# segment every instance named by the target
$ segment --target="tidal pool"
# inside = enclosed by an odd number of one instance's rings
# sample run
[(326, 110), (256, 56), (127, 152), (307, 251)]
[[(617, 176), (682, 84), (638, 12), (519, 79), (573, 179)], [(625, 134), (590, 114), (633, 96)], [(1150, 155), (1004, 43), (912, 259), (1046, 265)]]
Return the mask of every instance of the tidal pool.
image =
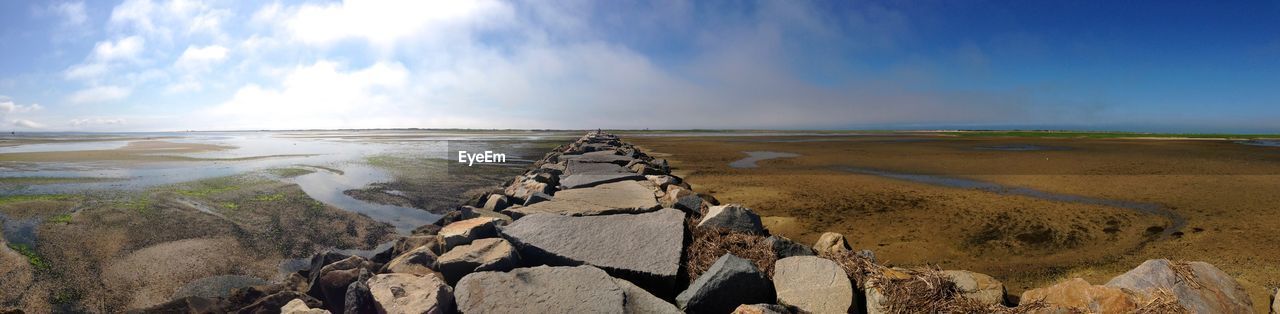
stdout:
[(757, 167), (756, 163), (763, 160), (779, 158), (788, 158), (801, 156), (797, 154), (784, 152), (764, 151), (749, 151), (744, 153), (748, 154), (748, 157), (730, 163), (729, 166), (735, 168), (755, 168)]

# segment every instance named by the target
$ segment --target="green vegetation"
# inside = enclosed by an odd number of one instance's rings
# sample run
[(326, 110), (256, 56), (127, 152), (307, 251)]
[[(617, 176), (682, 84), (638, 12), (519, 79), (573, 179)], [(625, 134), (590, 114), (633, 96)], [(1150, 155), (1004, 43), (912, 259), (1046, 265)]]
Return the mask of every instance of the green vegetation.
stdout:
[(33, 195), (18, 195), (0, 196), (0, 205), (23, 202), (48, 200), (49, 201), (62, 201), (73, 200), (76, 196), (72, 195), (58, 194), (37, 194)]
[(234, 202), (224, 202), (220, 204), (220, 206), (226, 209), (235, 210), (239, 208), (238, 204)]
[(50, 265), (29, 246), (24, 244), (9, 243), (9, 247), (25, 257), (31, 265), (39, 270), (46, 270), (50, 269)]
[(270, 194), (261, 194), (256, 196), (251, 199), (254, 201), (267, 202), (271, 202), (280, 201), (285, 199), (285, 195), (281, 193), (272, 193)]
[(1110, 138), (1166, 138), (1233, 139), (1280, 138), (1280, 134), (1230, 134), (1208, 133), (1150, 133), (1128, 132), (1098, 132), (1076, 131), (948, 131), (937, 133), (950, 134), (967, 137), (1027, 137), (1050, 138), (1089, 138), (1093, 139)]
[(69, 214), (62, 214), (51, 217), (48, 221), (48, 222), (55, 223), (71, 223), (72, 218), (71, 214), (67, 213)]
[(149, 195), (145, 195), (140, 197), (129, 200), (123, 203), (125, 207), (134, 211), (141, 214), (147, 214), (151, 213), (154, 209), (152, 200)]
[(268, 169), (267, 172), (274, 175), (285, 178), (291, 178), (313, 173), (316, 171), (311, 169), (297, 168), (275, 168), (273, 169)]
[(223, 177), (206, 179), (186, 184), (179, 185), (178, 189), (174, 192), (187, 196), (204, 198), (213, 195), (239, 190), (243, 183), (243, 178), (235, 176)]

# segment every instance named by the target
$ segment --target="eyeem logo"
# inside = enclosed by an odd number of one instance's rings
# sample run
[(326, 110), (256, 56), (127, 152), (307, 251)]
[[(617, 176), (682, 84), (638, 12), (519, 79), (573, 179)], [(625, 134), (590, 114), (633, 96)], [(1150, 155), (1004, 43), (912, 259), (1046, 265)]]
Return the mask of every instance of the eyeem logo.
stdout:
[(506, 162), (506, 155), (501, 153), (494, 153), (491, 151), (485, 151), (482, 153), (468, 154), (467, 151), (461, 150), (458, 153), (458, 163), (465, 163), (469, 166), (471, 166), (475, 163), (501, 163)]

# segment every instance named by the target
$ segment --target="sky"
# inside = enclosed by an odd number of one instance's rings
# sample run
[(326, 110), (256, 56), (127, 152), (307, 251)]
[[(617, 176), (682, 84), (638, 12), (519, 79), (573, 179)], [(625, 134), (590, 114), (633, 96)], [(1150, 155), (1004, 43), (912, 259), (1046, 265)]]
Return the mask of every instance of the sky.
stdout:
[(739, 129), (1055, 129), (1184, 132), (1280, 133), (1280, 1), (686, 1), (666, 0), (644, 1), (239, 1), (129, 0), (121, 1), (0, 1), (0, 131), (153, 131), (368, 128)]

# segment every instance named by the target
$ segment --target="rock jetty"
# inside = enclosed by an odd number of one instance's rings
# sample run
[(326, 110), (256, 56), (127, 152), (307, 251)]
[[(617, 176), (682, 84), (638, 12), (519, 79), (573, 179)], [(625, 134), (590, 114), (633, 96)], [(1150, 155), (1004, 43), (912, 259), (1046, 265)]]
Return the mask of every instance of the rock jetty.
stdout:
[(371, 259), (328, 251), (314, 255), (309, 268), (290, 275), (284, 281), (235, 289), (226, 297), (185, 296), (141, 312), (192, 313), (912, 313), (1252, 313), (1253, 302), (1236, 281), (1211, 264), (1153, 259), (1101, 285), (1076, 278), (1023, 293), (1020, 298), (1007, 296), (1003, 285), (991, 276), (967, 271), (923, 268), (902, 269), (876, 263), (873, 252), (851, 247), (844, 234), (828, 233), (811, 246), (770, 234), (754, 211), (739, 204), (720, 204), (714, 197), (696, 192), (684, 179), (672, 174), (668, 161), (652, 157), (612, 134), (592, 132), (569, 144), (557, 147), (504, 187), (477, 198), (444, 216), (440, 222), (419, 228)]

